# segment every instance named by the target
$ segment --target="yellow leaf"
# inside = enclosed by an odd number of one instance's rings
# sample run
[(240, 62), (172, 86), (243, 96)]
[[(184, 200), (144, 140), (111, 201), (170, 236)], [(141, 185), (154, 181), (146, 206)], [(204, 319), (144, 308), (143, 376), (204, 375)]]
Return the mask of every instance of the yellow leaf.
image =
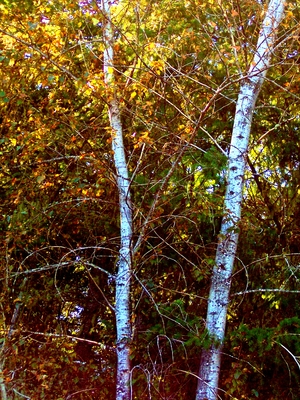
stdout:
[(96, 18), (92, 18), (92, 22), (94, 26), (98, 25), (100, 21)]
[(156, 46), (156, 44), (152, 42), (153, 43), (149, 43), (148, 46), (148, 47), (150, 50), (155, 48)]
[(97, 196), (95, 197), (100, 197), (104, 192), (104, 190), (100, 189), (98, 189), (95, 194)]
[(137, 94), (137, 92), (135, 91), (131, 93), (130, 98), (131, 99), (135, 98)]
[(14, 303), (23, 301), (18, 297), (19, 298), (17, 298), (13, 301)]

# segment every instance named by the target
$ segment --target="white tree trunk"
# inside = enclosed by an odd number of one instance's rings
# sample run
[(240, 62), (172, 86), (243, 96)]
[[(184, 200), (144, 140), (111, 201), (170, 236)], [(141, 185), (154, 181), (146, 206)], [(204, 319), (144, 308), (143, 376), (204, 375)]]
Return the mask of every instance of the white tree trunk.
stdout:
[(284, 0), (270, 0), (268, 7), (260, 32), (253, 62), (241, 85), (237, 102), (228, 163), (228, 174), (226, 192), (224, 203), (224, 213), (210, 288), (206, 324), (207, 331), (212, 341), (210, 348), (202, 350), (196, 396), (196, 400), (213, 400), (217, 399), (218, 386), (222, 346), (225, 335), (226, 321), (232, 275), (238, 240), (239, 223), (241, 216), (241, 209), (245, 168), (252, 118), (256, 100), (268, 69), (275, 44), (276, 33), (284, 12)]
[(121, 242), (118, 263), (118, 270), (116, 278), (116, 295), (115, 304), (117, 339), (117, 371), (116, 394), (116, 400), (130, 400), (130, 388), (129, 384), (130, 376), (130, 346), (131, 334), (130, 311), (130, 286), (131, 264), (132, 219), (132, 212), (130, 196), (130, 183), (124, 148), (122, 127), (119, 104), (117, 96), (114, 72), (114, 31), (110, 14), (110, 6), (111, 2), (108, 0), (103, 0), (102, 4), (105, 19), (104, 28), (104, 42), (105, 46), (104, 55), (104, 78), (108, 93), (108, 106), (109, 116), (112, 133), (112, 147), (116, 172), (117, 184), (119, 195), (120, 219), (120, 232)]

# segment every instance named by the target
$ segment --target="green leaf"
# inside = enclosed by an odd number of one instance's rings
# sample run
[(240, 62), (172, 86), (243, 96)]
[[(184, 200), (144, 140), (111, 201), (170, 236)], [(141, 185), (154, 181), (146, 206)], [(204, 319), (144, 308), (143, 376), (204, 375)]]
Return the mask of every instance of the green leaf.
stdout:
[(44, 181), (45, 177), (45, 175), (41, 175), (39, 176), (38, 176), (36, 180), (38, 184), (39, 183), (40, 183)]

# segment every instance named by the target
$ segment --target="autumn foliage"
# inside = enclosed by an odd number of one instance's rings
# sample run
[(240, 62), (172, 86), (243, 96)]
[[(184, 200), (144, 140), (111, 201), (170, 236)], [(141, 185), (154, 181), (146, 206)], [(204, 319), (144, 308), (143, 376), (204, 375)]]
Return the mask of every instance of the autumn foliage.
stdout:
[[(2, 0), (0, 4), (0, 211), (1, 333), (0, 388), (2, 399), (114, 399), (116, 382), (115, 276), (117, 272), (120, 241), (119, 201), (108, 107), (113, 95), (118, 96), (130, 182), (133, 222), (131, 300), (131, 381), (132, 399), (190, 399), (195, 397), (201, 349), (211, 345), (205, 327), (206, 306), (223, 209), (227, 158), (241, 73), (250, 66), (265, 6), (256, 1), (127, 1), (113, 2), (112, 13), (115, 36), (114, 88), (108, 87), (103, 76), (103, 36), (104, 16), (99, 1), (14, 1)], [(220, 383), (220, 396), (224, 399), (299, 399), (300, 314), (300, 230), (299, 195), (300, 191), (299, 4), (288, 3), (286, 16), (281, 25), (272, 62), (254, 113), (245, 179), (240, 236), (233, 278)]]

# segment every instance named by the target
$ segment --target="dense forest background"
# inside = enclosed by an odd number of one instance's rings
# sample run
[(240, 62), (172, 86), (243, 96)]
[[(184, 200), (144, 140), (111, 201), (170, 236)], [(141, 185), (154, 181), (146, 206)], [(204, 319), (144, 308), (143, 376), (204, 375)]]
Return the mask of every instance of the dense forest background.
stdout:
[[(115, 168), (111, 147), (112, 135), (107, 109), (111, 94), (103, 77), (103, 14), (100, 1), (49, 0), (0, 1), (0, 161), (0, 271), (1, 275), (0, 328), (1, 333), (0, 386), (2, 399), (115, 399), (116, 355), (115, 287), (120, 241), (119, 202)], [(130, 181), (133, 221), (133, 247), (139, 245), (132, 258), (131, 301), (131, 399), (192, 399), (195, 395), (201, 350), (209, 345), (205, 324), (207, 301), (222, 215), (226, 180), (226, 166), (238, 92), (242, 74), (251, 64), (265, 5), (253, 0), (237, 1), (199, 0), (123, 1), (111, 5), (115, 39), (115, 89), (118, 95)], [(280, 26), (271, 66), (256, 105), (247, 160), (240, 236), (232, 285), (220, 381), (220, 398), (225, 399), (300, 399), (300, 207), (300, 102), (299, 5), (296, 1), (287, 3), (286, 15)]]

